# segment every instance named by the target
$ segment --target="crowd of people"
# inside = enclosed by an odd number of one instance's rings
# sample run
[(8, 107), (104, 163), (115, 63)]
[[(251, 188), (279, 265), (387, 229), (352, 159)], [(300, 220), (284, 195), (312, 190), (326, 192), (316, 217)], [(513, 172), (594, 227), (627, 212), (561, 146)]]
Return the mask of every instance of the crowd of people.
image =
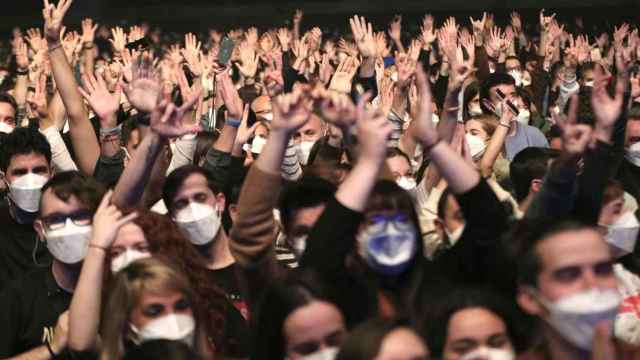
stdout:
[(303, 11), (295, 11), (291, 27), (212, 30), (207, 34), (186, 34), (178, 44), (148, 24), (109, 28), (86, 18), (77, 29), (64, 20), (73, 0), (43, 1), (43, 27), (13, 30), (10, 56), (0, 62), (0, 359), (128, 359), (383, 360), (636, 359), (640, 357), (640, 266), (636, 254), (640, 189), (640, 36), (636, 25), (624, 23), (611, 28), (589, 26), (579, 19), (565, 24), (544, 9), (533, 23), (514, 11), (502, 25), (489, 12), (467, 19), (424, 17), (419, 33), (409, 33), (400, 15), (382, 26), (357, 15), (348, 19), (349, 32), (336, 36), (304, 22)]

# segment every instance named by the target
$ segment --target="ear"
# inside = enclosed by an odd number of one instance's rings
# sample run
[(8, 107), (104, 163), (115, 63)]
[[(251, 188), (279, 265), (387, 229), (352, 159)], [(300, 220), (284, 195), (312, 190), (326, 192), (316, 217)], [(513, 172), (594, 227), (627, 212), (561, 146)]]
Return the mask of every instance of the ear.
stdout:
[(538, 316), (542, 314), (544, 309), (537, 298), (534, 294), (534, 290), (529, 286), (519, 285), (517, 292), (516, 299), (521, 309), (525, 312), (529, 314)]
[(33, 226), (33, 227), (37, 234), (40, 241), (45, 242), (46, 237), (45, 236), (45, 231), (44, 226), (41, 220), (39, 219), (38, 219), (34, 221)]
[(223, 192), (218, 193), (220, 194), (215, 195), (217, 208), (221, 213), (224, 212), (226, 204), (226, 198)]
[(445, 227), (444, 222), (440, 219), (438, 218), (434, 220), (435, 230), (436, 232), (440, 238), (440, 239), (444, 239), (445, 237)]
[(544, 182), (540, 179), (534, 179), (531, 181), (530, 188), (530, 192), (534, 193), (534, 194), (540, 191), (543, 183)]
[(229, 207), (229, 215), (231, 218), (234, 223), (237, 215), (237, 205), (235, 204), (230, 204)]

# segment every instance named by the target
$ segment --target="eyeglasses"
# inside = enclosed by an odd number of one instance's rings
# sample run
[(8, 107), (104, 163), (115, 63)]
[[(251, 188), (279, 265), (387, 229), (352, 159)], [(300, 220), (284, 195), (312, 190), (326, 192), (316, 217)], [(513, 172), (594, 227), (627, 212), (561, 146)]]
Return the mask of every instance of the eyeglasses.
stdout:
[(49, 230), (55, 230), (60, 229), (64, 227), (68, 218), (76, 225), (81, 226), (91, 225), (93, 215), (90, 211), (86, 210), (81, 210), (74, 213), (69, 214), (65, 214), (55, 213), (41, 218), (43, 225)]

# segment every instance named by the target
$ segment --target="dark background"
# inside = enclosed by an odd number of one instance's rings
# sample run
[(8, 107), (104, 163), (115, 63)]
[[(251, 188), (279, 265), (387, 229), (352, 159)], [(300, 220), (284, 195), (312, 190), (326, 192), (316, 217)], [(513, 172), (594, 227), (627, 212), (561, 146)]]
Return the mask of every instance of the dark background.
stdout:
[[(556, 11), (566, 21), (577, 15), (584, 16), (586, 21), (599, 21), (615, 23), (623, 17), (637, 24), (640, 12), (640, 0), (306, 0), (302, 1), (280, 0), (263, 1), (259, 0), (74, 0), (66, 23), (72, 28), (78, 26), (81, 18), (89, 16), (101, 23), (110, 25), (119, 24), (125, 25), (145, 21), (153, 25), (160, 25), (166, 29), (178, 31), (205, 31), (209, 28), (226, 28), (232, 25), (242, 25), (255, 24), (262, 27), (287, 24), (294, 9), (299, 7), (305, 10), (306, 24), (323, 24), (330, 27), (347, 28), (346, 16), (356, 13), (368, 16), (378, 27), (388, 22), (395, 13), (402, 13), (407, 21), (416, 21), (426, 12), (433, 13), (440, 22), (444, 14), (467, 16), (482, 10), (490, 10), (496, 12), (498, 25), (509, 11), (516, 8), (532, 21), (536, 21), (536, 10), (543, 7)], [(0, 30), (4, 34), (17, 25), (23, 28), (41, 25), (42, 0), (0, 0)]]

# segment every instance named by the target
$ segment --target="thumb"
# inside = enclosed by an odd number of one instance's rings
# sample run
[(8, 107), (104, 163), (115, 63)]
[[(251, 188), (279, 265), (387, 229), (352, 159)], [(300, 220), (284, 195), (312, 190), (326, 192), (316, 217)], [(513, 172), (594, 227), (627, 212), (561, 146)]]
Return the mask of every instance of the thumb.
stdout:
[(598, 324), (595, 328), (595, 332), (593, 340), (592, 357), (593, 360), (614, 360), (618, 357), (616, 355), (615, 346), (613, 340), (611, 336), (612, 332), (611, 328), (611, 324), (607, 322), (603, 322)]

